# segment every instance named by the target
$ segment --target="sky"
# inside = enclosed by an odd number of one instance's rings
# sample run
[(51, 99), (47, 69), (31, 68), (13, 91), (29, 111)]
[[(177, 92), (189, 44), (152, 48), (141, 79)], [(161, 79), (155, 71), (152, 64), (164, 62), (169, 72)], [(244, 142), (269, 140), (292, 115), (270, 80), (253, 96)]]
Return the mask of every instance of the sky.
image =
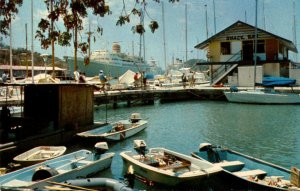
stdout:
[[(152, 0), (148, 0), (144, 22), (146, 30), (145, 35), (145, 56), (146, 60), (156, 60), (158, 65), (164, 69), (166, 65), (171, 64), (176, 57), (182, 60), (197, 58), (205, 59), (206, 52), (193, 48), (198, 44), (217, 33), (239, 20), (255, 26), (255, 0), (181, 0), (176, 3), (169, 3), (169, 0), (160, 0), (164, 3), (157, 3)], [(97, 42), (91, 44), (91, 51), (100, 49), (111, 50), (112, 42), (118, 42), (121, 46), (121, 51), (125, 53), (139, 55), (140, 40), (140, 36), (131, 31), (131, 27), (139, 23), (139, 18), (135, 17), (131, 17), (130, 23), (122, 26), (117, 26), (116, 23), (123, 10), (123, 0), (105, 0), (113, 14), (102, 17), (96, 17), (90, 13), (88, 18), (84, 19), (84, 23), (86, 30), (80, 32), (79, 42), (86, 42), (89, 22), (91, 27), (92, 32), (96, 30), (96, 26), (100, 25), (104, 30), (102, 35), (94, 33)], [(258, 27), (279, 36), (294, 42), (297, 41), (297, 47), (300, 52), (300, 0), (258, 0)], [(20, 8), (18, 14), (13, 21), (12, 26), (12, 48), (26, 48), (26, 42), (25, 23), (27, 23), (28, 41), (28, 49), (31, 49), (31, 0), (23, 0), (23, 4)], [(38, 22), (47, 15), (47, 10), (43, 0), (33, 0), (33, 38), (37, 29)], [(56, 44), (55, 49), (55, 56), (61, 58), (74, 55), (73, 47), (62, 47)], [(34, 51), (44, 54), (51, 54), (51, 48), (46, 50), (42, 49), (38, 40), (34, 38)], [(148, 26), (151, 20), (157, 21), (159, 25), (159, 29), (152, 33)], [(134, 6), (136, 0), (124, 0), (126, 5), (125, 9), (128, 13)], [(64, 31), (61, 19), (54, 24), (59, 30)], [(290, 58), (299, 62), (299, 55), (292, 55)], [(10, 37), (3, 38), (5, 44), (9, 45)], [(163, 14), (164, 15), (165, 41), (163, 37)], [(80, 51), (78, 53), (79, 58), (84, 56)], [(294, 30), (294, 21), (296, 21), (296, 30)], [(164, 54), (164, 43), (166, 48), (166, 54)], [(296, 39), (293, 32), (296, 31)], [(166, 55), (166, 64), (164, 61)], [(164, 11), (161, 10), (163, 5)]]

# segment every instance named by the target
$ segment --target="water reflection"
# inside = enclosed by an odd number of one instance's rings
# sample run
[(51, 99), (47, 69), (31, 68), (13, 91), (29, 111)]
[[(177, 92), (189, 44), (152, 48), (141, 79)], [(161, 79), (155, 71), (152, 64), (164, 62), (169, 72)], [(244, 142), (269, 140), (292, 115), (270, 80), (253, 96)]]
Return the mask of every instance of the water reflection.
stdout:
[(99, 107), (95, 109), (95, 120), (105, 121), (107, 116), (107, 121), (112, 122), (124, 119), (129, 117), (132, 112), (139, 112), (144, 117), (148, 118), (149, 124), (148, 128), (136, 135), (121, 142), (109, 143), (110, 150), (116, 153), (111, 169), (104, 172), (100, 175), (117, 179), (123, 176), (123, 163), (119, 153), (125, 150), (133, 150), (133, 140), (138, 139), (144, 139), (149, 147), (165, 147), (189, 155), (192, 151), (196, 151), (201, 142), (209, 142), (218, 145), (222, 145), (246, 154), (263, 159), (276, 164), (289, 168), (293, 165), (300, 167), (299, 141), (300, 129), (300, 118), (297, 113), (300, 113), (300, 107), (296, 105), (280, 106), (282, 105), (258, 105), (236, 104), (225, 102), (201, 101), (191, 101), (187, 102), (183, 102), (163, 104), (157, 103), (151, 106), (121, 107), (117, 109), (108, 108), (107, 112), (104, 107)]

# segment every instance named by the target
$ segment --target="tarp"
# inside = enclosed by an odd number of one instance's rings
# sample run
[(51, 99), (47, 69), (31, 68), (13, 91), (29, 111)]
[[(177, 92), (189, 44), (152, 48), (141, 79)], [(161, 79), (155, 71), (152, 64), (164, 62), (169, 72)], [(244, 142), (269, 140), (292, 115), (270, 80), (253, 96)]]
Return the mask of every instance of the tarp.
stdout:
[(296, 80), (291, 78), (279, 77), (267, 76), (269, 77), (264, 77), (263, 80), (262, 85), (265, 86), (285, 86), (294, 85), (296, 82)]
[(131, 71), (132, 70), (127, 70), (123, 75), (119, 77), (119, 83), (130, 84), (134, 82), (134, 78), (135, 72)]

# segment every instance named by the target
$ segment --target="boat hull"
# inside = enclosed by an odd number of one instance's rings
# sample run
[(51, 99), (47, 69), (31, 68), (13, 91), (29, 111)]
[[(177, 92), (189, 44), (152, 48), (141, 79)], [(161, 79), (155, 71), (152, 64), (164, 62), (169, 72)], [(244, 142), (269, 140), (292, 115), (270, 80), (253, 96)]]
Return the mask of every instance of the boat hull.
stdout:
[(285, 93), (271, 93), (260, 91), (239, 91), (237, 92), (224, 92), (224, 93), (226, 97), (229, 102), (243, 103), (262, 104), (300, 104), (300, 98), (299, 94)]
[(120, 131), (112, 133), (108, 133), (108, 134), (102, 136), (102, 138), (108, 141), (121, 141), (138, 133), (143, 130), (147, 127), (147, 121), (141, 120), (136, 125), (136, 127), (134, 127)]
[[(84, 65), (84, 61), (82, 58), (78, 58), (77, 63), (78, 67), (78, 71), (85, 72), (86, 76), (91, 77), (100, 75), (99, 74), (99, 70), (103, 70), (104, 74), (106, 75), (114, 78), (119, 77), (125, 73), (126, 71), (130, 70), (134, 72), (139, 72), (144, 71), (147, 73), (157, 74), (162, 73), (159, 68), (154, 68), (148, 65), (144, 64), (122, 64), (108, 63), (97, 61), (93, 61), (92, 59), (88, 65)], [(74, 70), (74, 59), (69, 57), (68, 62), (68, 63), (71, 75), (72, 77)]]
[(124, 163), (124, 167), (129, 167), (131, 164), (135, 173), (142, 177), (143, 177), (149, 181), (153, 181), (153, 182), (168, 186), (194, 185), (200, 184), (206, 182), (208, 179), (208, 177), (214, 177), (212, 176), (222, 171), (221, 169), (216, 167), (211, 166), (204, 161), (198, 160), (193, 160), (193, 157), (181, 154), (176, 152), (161, 148), (155, 148), (150, 150), (149, 154), (157, 152), (165, 152), (170, 153), (175, 156), (182, 158), (191, 162), (192, 166), (190, 168), (200, 168), (195, 170), (190, 170), (184, 169), (184, 171), (169, 170), (151, 166), (139, 161), (139, 159), (135, 159), (132, 155), (134, 153), (127, 151), (120, 153)]
[[(213, 164), (220, 166), (220, 162), (216, 163), (216, 156), (218, 156), (219, 160), (229, 162), (234, 162), (238, 161), (244, 164), (240, 170), (234, 170), (230, 171), (224, 167), (224, 174), (222, 175), (222, 179), (227, 180), (228, 185), (232, 187), (227, 189), (242, 189), (265, 190), (287, 190), (287, 188), (283, 188), (275, 186), (269, 183), (258, 181), (248, 177), (252, 177), (252, 175), (246, 176), (241, 177), (241, 173), (246, 173), (250, 171), (254, 171), (258, 169), (267, 173), (262, 176), (275, 177), (280, 177), (285, 180), (290, 180), (291, 171), (277, 165), (264, 161), (260, 159), (243, 154), (229, 149), (216, 149), (218, 154), (213, 156), (209, 156), (206, 151), (197, 152), (193, 152), (191, 155), (196, 158), (210, 162)], [(229, 184), (230, 182), (234, 182), (234, 184)], [(256, 175), (253, 175), (254, 178)], [(257, 175), (259, 177), (261, 175)]]
[(66, 150), (66, 147), (62, 146), (38, 146), (40, 147), (36, 147), (17, 156), (12, 159), (16, 162), (22, 165), (23, 167), (28, 166), (35, 164), (58, 157), (64, 154)]
[[(146, 120), (139, 120), (139, 121), (135, 123), (131, 123), (130, 121), (126, 120), (122, 120), (117, 123), (112, 125), (111, 124), (91, 130), (85, 132), (79, 133), (76, 135), (82, 138), (91, 139), (94, 141), (98, 140), (115, 141), (121, 141), (138, 133), (146, 128), (148, 123)], [(120, 130), (115, 130), (112, 132), (113, 129), (116, 129), (116, 126), (118, 123), (124, 125), (126, 129)]]
[[(111, 164), (114, 153), (110, 153), (104, 154), (98, 159), (94, 158), (95, 156), (93, 153), (87, 150), (81, 150), (76, 152), (72, 153), (34, 165), (6, 174), (0, 177), (0, 188), (3, 189), (28, 188), (37, 189), (41, 189), (48, 184), (47, 181), (61, 182), (70, 179), (74, 179), (80, 177), (87, 177), (92, 175), (102, 170), (109, 168)], [(54, 175), (45, 179), (34, 181), (32, 180), (37, 171), (44, 168), (51, 169), (51, 172), (56, 172), (52, 174)]]

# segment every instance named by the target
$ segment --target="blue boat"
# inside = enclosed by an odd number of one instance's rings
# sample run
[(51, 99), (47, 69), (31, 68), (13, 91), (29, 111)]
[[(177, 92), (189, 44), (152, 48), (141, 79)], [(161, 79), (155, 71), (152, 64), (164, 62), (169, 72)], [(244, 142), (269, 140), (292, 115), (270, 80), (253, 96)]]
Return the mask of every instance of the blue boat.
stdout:
[(292, 183), (291, 179), (291, 175), (295, 176), (291, 171), (287, 169), (282, 167), (262, 160), (257, 158), (253, 157), (225, 148), (218, 146), (214, 146), (209, 143), (202, 143), (199, 147), (199, 152), (192, 152), (192, 156), (199, 159), (207, 161), (219, 167), (223, 168), (225, 173), (222, 178), (229, 181), (233, 181), (234, 183), (245, 187), (238, 189), (248, 189), (250, 188), (256, 190), (300, 190), (300, 188), (298, 188)]
[(94, 152), (87, 150), (81, 150), (53, 159), (34, 165), (0, 176), (0, 190), (5, 189), (12, 190), (20, 188), (42, 189), (49, 184), (46, 182), (62, 182), (66, 180), (73, 179), (80, 177), (88, 177), (98, 172), (110, 167), (114, 154), (115, 153), (104, 153), (108, 148), (107, 143), (102, 142), (96, 144), (95, 147), (96, 147)]

